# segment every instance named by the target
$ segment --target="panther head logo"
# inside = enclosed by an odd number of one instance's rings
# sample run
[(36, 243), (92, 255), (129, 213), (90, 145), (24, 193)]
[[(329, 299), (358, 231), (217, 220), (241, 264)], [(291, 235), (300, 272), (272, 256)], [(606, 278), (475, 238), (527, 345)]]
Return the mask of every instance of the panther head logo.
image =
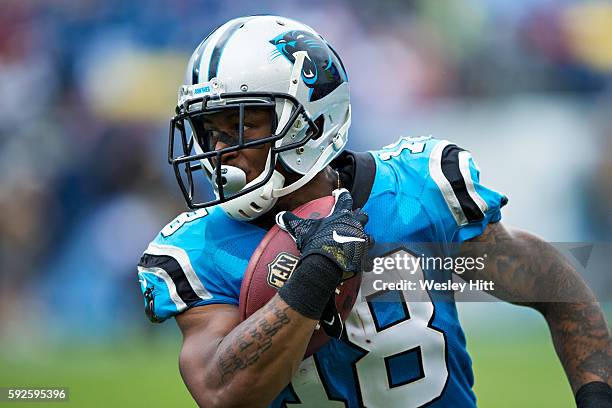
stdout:
[(301, 76), (304, 83), (310, 90), (309, 97), (309, 101), (315, 101), (324, 97), (330, 93), (342, 83), (347, 80), (346, 74), (342, 64), (334, 50), (321, 38), (307, 31), (293, 30), (280, 34), (269, 42), (277, 48), (271, 52), (271, 58), (272, 60), (282, 55), (293, 64), (295, 61), (293, 54), (297, 51), (306, 51), (307, 53), (302, 70)]

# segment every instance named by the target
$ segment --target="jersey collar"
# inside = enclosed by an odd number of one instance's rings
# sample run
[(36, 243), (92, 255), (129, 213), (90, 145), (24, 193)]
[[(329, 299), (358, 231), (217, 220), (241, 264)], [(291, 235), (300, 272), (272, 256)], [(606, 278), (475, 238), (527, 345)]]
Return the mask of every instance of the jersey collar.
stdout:
[(371, 154), (367, 152), (361, 152), (343, 151), (336, 159), (332, 161), (331, 166), (338, 171), (343, 186), (349, 190), (353, 198), (353, 209), (362, 208), (365, 204), (369, 197), (373, 186), (376, 170), (375, 160)]

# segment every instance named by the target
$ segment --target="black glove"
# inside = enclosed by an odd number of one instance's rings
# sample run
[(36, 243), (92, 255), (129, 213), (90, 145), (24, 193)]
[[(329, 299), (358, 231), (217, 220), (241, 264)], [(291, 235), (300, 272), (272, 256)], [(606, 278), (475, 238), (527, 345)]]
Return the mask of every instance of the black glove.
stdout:
[(367, 251), (372, 241), (364, 231), (364, 226), (367, 222), (367, 215), (362, 211), (352, 211), (352, 199), (347, 189), (333, 191), (336, 202), (329, 216), (321, 219), (302, 219), (289, 212), (280, 212), (276, 218), (277, 224), (291, 235), (301, 253), (300, 261), (288, 280), (278, 291), (280, 297), (291, 307), (305, 316), (317, 320), (321, 319), (321, 325), (330, 336), (338, 338), (342, 331), (342, 322), (336, 309), (334, 292), (342, 278), (348, 278), (361, 271), (364, 263), (368, 262)]
[(612, 407), (612, 389), (606, 382), (591, 382), (580, 387), (576, 394), (576, 398), (577, 408), (607, 408)]
[(343, 279), (348, 278), (363, 270), (368, 261), (367, 251), (373, 241), (364, 231), (364, 227), (368, 220), (367, 215), (361, 210), (352, 211), (352, 197), (346, 189), (340, 189), (333, 192), (336, 202), (329, 216), (319, 219), (302, 219), (290, 212), (283, 211), (276, 215), (276, 224), (291, 235), (304, 258), (312, 254), (319, 254), (325, 256), (337, 265), (343, 271)]

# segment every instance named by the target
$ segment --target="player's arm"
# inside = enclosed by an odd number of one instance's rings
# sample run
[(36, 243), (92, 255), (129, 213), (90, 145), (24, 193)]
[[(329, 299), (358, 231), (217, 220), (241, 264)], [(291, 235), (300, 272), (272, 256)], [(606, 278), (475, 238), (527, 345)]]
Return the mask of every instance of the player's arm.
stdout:
[(237, 307), (230, 305), (214, 304), (191, 309), (175, 317), (183, 335), (183, 344), (179, 361), (180, 371), (184, 381), (193, 397), (200, 406), (213, 407), (248, 407), (267, 406), (289, 382), (293, 373), (301, 361), (317, 321), (306, 317), (289, 307), (277, 294), (262, 308), (241, 323)]
[[(549, 326), (556, 351), (562, 363), (574, 393), (586, 384), (596, 382), (612, 384), (611, 372), (612, 368), (612, 343), (609, 329), (601, 308), (592, 292), (574, 268), (555, 248), (538, 237), (525, 231), (505, 228), (501, 223), (488, 224), (483, 234), (471, 240), (464, 247), (464, 256), (480, 256), (487, 253), (487, 261), (482, 271), (475, 270), (465, 273), (466, 279), (481, 279), (490, 280), (495, 283), (494, 295), (502, 299), (531, 307), (542, 313)], [(539, 299), (565, 299), (568, 301), (532, 301)]]
[[(421, 198), (437, 221), (432, 234), (441, 242), (468, 243), (462, 246), (462, 256), (477, 258), (486, 253), (485, 269), (468, 271), (463, 274), (468, 280), (481, 279), (494, 282), (494, 295), (508, 301), (533, 307), (543, 314), (550, 328), (556, 350), (564, 367), (574, 392), (584, 396), (585, 389), (598, 393), (603, 388), (603, 398), (608, 398), (612, 360), (609, 331), (601, 310), (594, 296), (575, 270), (553, 247), (531, 234), (516, 230), (508, 230), (500, 223), (501, 209), (508, 201), (506, 197), (488, 188), (481, 183), (479, 170), (469, 152), (449, 142), (425, 139), (419, 153), (398, 155), (418, 169), (419, 162), (425, 162), (428, 176), (422, 189)], [(552, 299), (564, 299), (568, 301), (543, 302)], [(588, 401), (593, 401), (598, 397), (590, 396)], [(410, 161), (404, 157), (414, 157)]]
[[(184, 342), (180, 357), (180, 368), (184, 381), (197, 402), (208, 407), (246, 407), (267, 406), (289, 382), (302, 359), (313, 331), (343, 274), (353, 274), (360, 271), (370, 242), (363, 229), (368, 217), (362, 211), (352, 212), (352, 199), (347, 190), (335, 190), (336, 203), (329, 217), (316, 220), (302, 219), (289, 212), (278, 213), (277, 223), (294, 238), (301, 255), (299, 264), (286, 282), (266, 305), (240, 324), (236, 306), (210, 305), (191, 309), (176, 317), (183, 334)], [(348, 239), (339, 243), (334, 237), (337, 233)]]

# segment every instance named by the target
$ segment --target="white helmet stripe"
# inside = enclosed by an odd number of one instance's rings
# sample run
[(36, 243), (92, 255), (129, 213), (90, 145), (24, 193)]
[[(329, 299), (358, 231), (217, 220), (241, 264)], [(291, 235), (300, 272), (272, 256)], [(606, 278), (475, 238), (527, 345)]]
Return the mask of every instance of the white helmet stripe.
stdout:
[[(208, 71), (202, 72), (209, 67), (212, 54), (216, 47), (220, 43), (221, 38), (234, 26), (239, 27), (245, 20), (241, 19), (239, 24), (237, 20), (235, 24), (229, 24), (227, 23), (217, 28), (205, 38), (205, 40), (200, 44), (196, 50), (198, 54), (193, 60), (191, 84), (196, 84), (207, 80)], [(223, 43), (223, 47), (227, 42), (228, 37)]]
[[(224, 48), (231, 37), (239, 28), (243, 26), (246, 20), (240, 19), (233, 24), (229, 25), (225, 31), (221, 35), (212, 50), (208, 70), (208, 76), (207, 80), (209, 81), (213, 78), (216, 78), (218, 74), (218, 69), (220, 61), (220, 58)], [(201, 69), (200, 72), (199, 82), (203, 81)]]
[(204, 50), (204, 44), (208, 38), (206, 36), (205, 40), (200, 43), (195, 52), (197, 55), (193, 57), (193, 65), (191, 69), (191, 84), (198, 84), (199, 72), (202, 58)]

